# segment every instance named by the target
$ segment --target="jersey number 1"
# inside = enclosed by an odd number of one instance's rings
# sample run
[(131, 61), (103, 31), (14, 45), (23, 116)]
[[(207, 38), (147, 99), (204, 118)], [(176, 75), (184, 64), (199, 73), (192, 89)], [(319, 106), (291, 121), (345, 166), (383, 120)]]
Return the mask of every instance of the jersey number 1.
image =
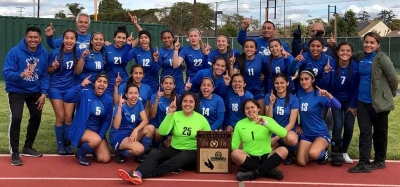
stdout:
[(254, 140), (254, 132), (252, 130), (251, 134), (252, 136), (252, 140)]

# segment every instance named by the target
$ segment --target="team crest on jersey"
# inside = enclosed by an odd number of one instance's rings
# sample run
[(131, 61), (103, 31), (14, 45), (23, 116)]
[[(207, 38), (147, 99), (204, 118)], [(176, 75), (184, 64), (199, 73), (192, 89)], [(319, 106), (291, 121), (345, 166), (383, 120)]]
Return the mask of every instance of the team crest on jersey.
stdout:
[(269, 56), (271, 53), (269, 49), (269, 47), (261, 47), (263, 50), (258, 53), (261, 54), (265, 56)]
[(31, 81), (31, 82), (35, 81), (39, 79), (39, 77), (37, 73), (37, 69), (36, 68), (39, 62), (39, 59), (35, 57), (31, 57), (26, 59), (27, 68), (25, 69), (28, 69), (32, 74), (31, 78), (30, 76), (29, 78), (28, 76), (23, 79), (23, 80), (27, 81)]
[(328, 47), (325, 46), (322, 51), (325, 52), (328, 50)]
[(85, 41), (83, 42), (77, 42), (77, 44), (80, 44), (78, 46), (80, 50), (83, 49), (87, 48), (88, 47), (90, 42), (89, 41)]

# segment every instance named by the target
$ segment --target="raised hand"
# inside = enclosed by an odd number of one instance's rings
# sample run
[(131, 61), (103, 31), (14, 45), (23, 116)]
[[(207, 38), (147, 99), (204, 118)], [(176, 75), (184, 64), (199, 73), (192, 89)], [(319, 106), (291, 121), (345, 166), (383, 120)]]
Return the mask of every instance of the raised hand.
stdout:
[(158, 46), (156, 46), (156, 50), (153, 54), (153, 58), (155, 62), (156, 61), (157, 62), (159, 58)]
[(187, 91), (191, 89), (192, 85), (192, 83), (190, 81), (190, 77), (189, 77), (185, 85), (185, 91)]
[(276, 101), (276, 97), (273, 92), (273, 90), (271, 90), (270, 99), (269, 97), (270, 101), (270, 105), (271, 103), (273, 105)]
[(320, 96), (325, 96), (327, 97), (331, 94), (329, 92), (325, 90), (320, 88), (317, 86), (316, 87), (319, 91), (320, 92)]
[(175, 45), (174, 43), (174, 48), (177, 52), (179, 50), (181, 46), (179, 42), (179, 40), (176, 40)]
[(249, 18), (244, 19), (241, 25), (241, 29), (244, 31), (246, 31), (250, 25), (251, 24), (252, 16)]
[(229, 85), (231, 81), (231, 79), (229, 75), (228, 71), (227, 69), (225, 76), (224, 74), (223, 78), (225, 85)]
[(82, 54), (81, 59), (82, 59), (86, 58), (90, 53), (89, 48), (88, 45)]
[(119, 107), (122, 107), (125, 103), (126, 102), (125, 99), (124, 100), (121, 93), (119, 100)]
[(176, 95), (174, 99), (172, 102), (171, 102), (168, 108), (168, 110), (169, 114), (173, 115), (177, 108), (176, 103), (176, 99), (177, 101)]
[(136, 25), (137, 23), (138, 25), (138, 21), (137, 16), (132, 16), (128, 11), (128, 14), (131, 20), (132, 24)]
[(84, 87), (85, 87), (91, 83), (91, 81), (89, 80), (91, 76), (90, 74), (89, 76), (84, 79), (81, 84), (83, 88)]
[(127, 39), (127, 44), (131, 45), (134, 40), (133, 36), (133, 32), (131, 32), (129, 37)]
[(122, 77), (121, 79), (120, 75), (118, 71), (117, 77), (115, 81), (115, 85), (114, 86), (118, 88), (119, 86), (122, 82)]
[(161, 87), (159, 87), (159, 89), (157, 93), (157, 99), (158, 99), (163, 96), (164, 92), (161, 91)]
[(52, 37), (55, 31), (55, 29), (53, 29), (53, 25), (51, 22), (50, 24), (45, 30), (45, 36), (48, 37)]
[(57, 56), (55, 56), (55, 58), (52, 64), (52, 67), (55, 69), (57, 69), (59, 65), (57, 58)]
[(332, 67), (330, 65), (330, 60), (328, 57), (327, 62), (327, 63), (325, 67), (324, 66), (324, 71), (325, 73), (329, 73), (332, 69)]
[(287, 59), (287, 57), (291, 54), (287, 52), (286, 52), (284, 48), (282, 48), (281, 55), (285, 58), (283, 59)]
[(329, 41), (328, 42), (330, 47), (331, 45), (331, 47), (336, 45), (336, 42), (334, 38), (334, 35), (331, 33)]
[(299, 54), (295, 59), (296, 62), (300, 61), (304, 61), (305, 59), (303, 55), (303, 50), (301, 50)]
[(234, 65), (236, 61), (236, 57), (234, 56), (234, 52), (232, 52), (232, 54), (229, 60), (229, 64), (233, 66)]

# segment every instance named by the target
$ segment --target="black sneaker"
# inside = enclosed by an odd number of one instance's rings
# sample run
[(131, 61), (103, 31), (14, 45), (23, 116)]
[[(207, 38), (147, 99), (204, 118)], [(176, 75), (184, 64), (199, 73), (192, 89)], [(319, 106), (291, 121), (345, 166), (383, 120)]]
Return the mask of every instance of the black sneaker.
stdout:
[(285, 164), (283, 165), (290, 165), (294, 163), (294, 156), (290, 154), (289, 153), (286, 159), (285, 159), (283, 163)]
[(240, 181), (250, 181), (255, 179), (254, 175), (252, 171), (248, 171), (246, 172), (238, 172), (236, 176), (237, 180)]
[(115, 154), (115, 157), (116, 163), (121, 164), (125, 163), (125, 157), (121, 154), (118, 153), (118, 150)]
[(22, 156), (39, 157), (42, 157), (43, 155), (43, 154), (38, 152), (34, 149), (33, 148), (29, 148), (25, 147), (22, 151), (22, 155), (21, 153)]
[(269, 171), (263, 176), (265, 177), (274, 179), (278, 180), (282, 180), (284, 177), (284, 173), (282, 171), (275, 169)]
[(135, 162), (141, 164), (144, 160), (144, 156), (142, 155), (138, 155), (137, 157), (136, 155)]
[(323, 158), (317, 160), (317, 162), (319, 165), (323, 165), (327, 164), (328, 160), (329, 157), (328, 152), (329, 151), (325, 150), (325, 154)]
[(371, 169), (373, 170), (382, 169), (386, 168), (386, 166), (385, 162), (382, 161), (382, 162), (377, 161), (373, 161), (371, 164)]
[(351, 173), (371, 173), (372, 171), (371, 166), (368, 164), (359, 164), (361, 163), (358, 164), (354, 167), (350, 168), (348, 171)]
[(11, 165), (14, 166), (19, 166), (23, 165), (23, 163), (21, 159), (20, 158), (19, 153), (12, 153), (11, 158)]

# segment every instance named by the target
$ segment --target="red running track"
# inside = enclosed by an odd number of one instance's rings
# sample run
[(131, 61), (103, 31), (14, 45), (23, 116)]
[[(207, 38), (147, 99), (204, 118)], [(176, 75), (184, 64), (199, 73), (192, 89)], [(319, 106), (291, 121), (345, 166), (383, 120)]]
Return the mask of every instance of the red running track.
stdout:
[[(356, 164), (346, 164), (341, 167), (334, 167), (329, 164), (322, 166), (312, 162), (306, 167), (300, 167), (296, 165), (287, 166), (282, 165), (278, 168), (285, 173), (285, 178), (280, 181), (262, 178), (249, 182), (238, 182), (235, 177), (238, 167), (233, 167), (233, 174), (197, 174), (188, 170), (180, 174), (169, 174), (163, 177), (144, 180), (141, 186), (146, 187), (205, 187), (253, 187), (276, 186), (280, 187), (284, 186), (291, 187), (307, 186), (320, 187), (324, 186), (337, 187), (349, 186), (380, 187), (400, 187), (400, 162), (387, 162), (387, 168), (382, 170), (376, 170), (371, 173), (352, 174), (347, 172), (348, 169)], [(4, 155), (0, 157), (0, 187), (21, 187), (19, 186), (46, 187), (54, 186), (61, 187), (73, 186), (98, 187), (131, 186), (133, 184), (121, 180), (117, 174), (117, 169), (131, 169), (137, 167), (137, 164), (132, 161), (122, 164), (118, 164), (113, 161), (107, 164), (100, 164), (93, 161), (91, 166), (87, 167), (81, 166), (74, 157), (70, 156), (63, 157), (59, 156), (45, 156), (41, 158), (37, 158), (21, 157), (25, 165), (17, 167), (10, 165), (10, 155)]]

